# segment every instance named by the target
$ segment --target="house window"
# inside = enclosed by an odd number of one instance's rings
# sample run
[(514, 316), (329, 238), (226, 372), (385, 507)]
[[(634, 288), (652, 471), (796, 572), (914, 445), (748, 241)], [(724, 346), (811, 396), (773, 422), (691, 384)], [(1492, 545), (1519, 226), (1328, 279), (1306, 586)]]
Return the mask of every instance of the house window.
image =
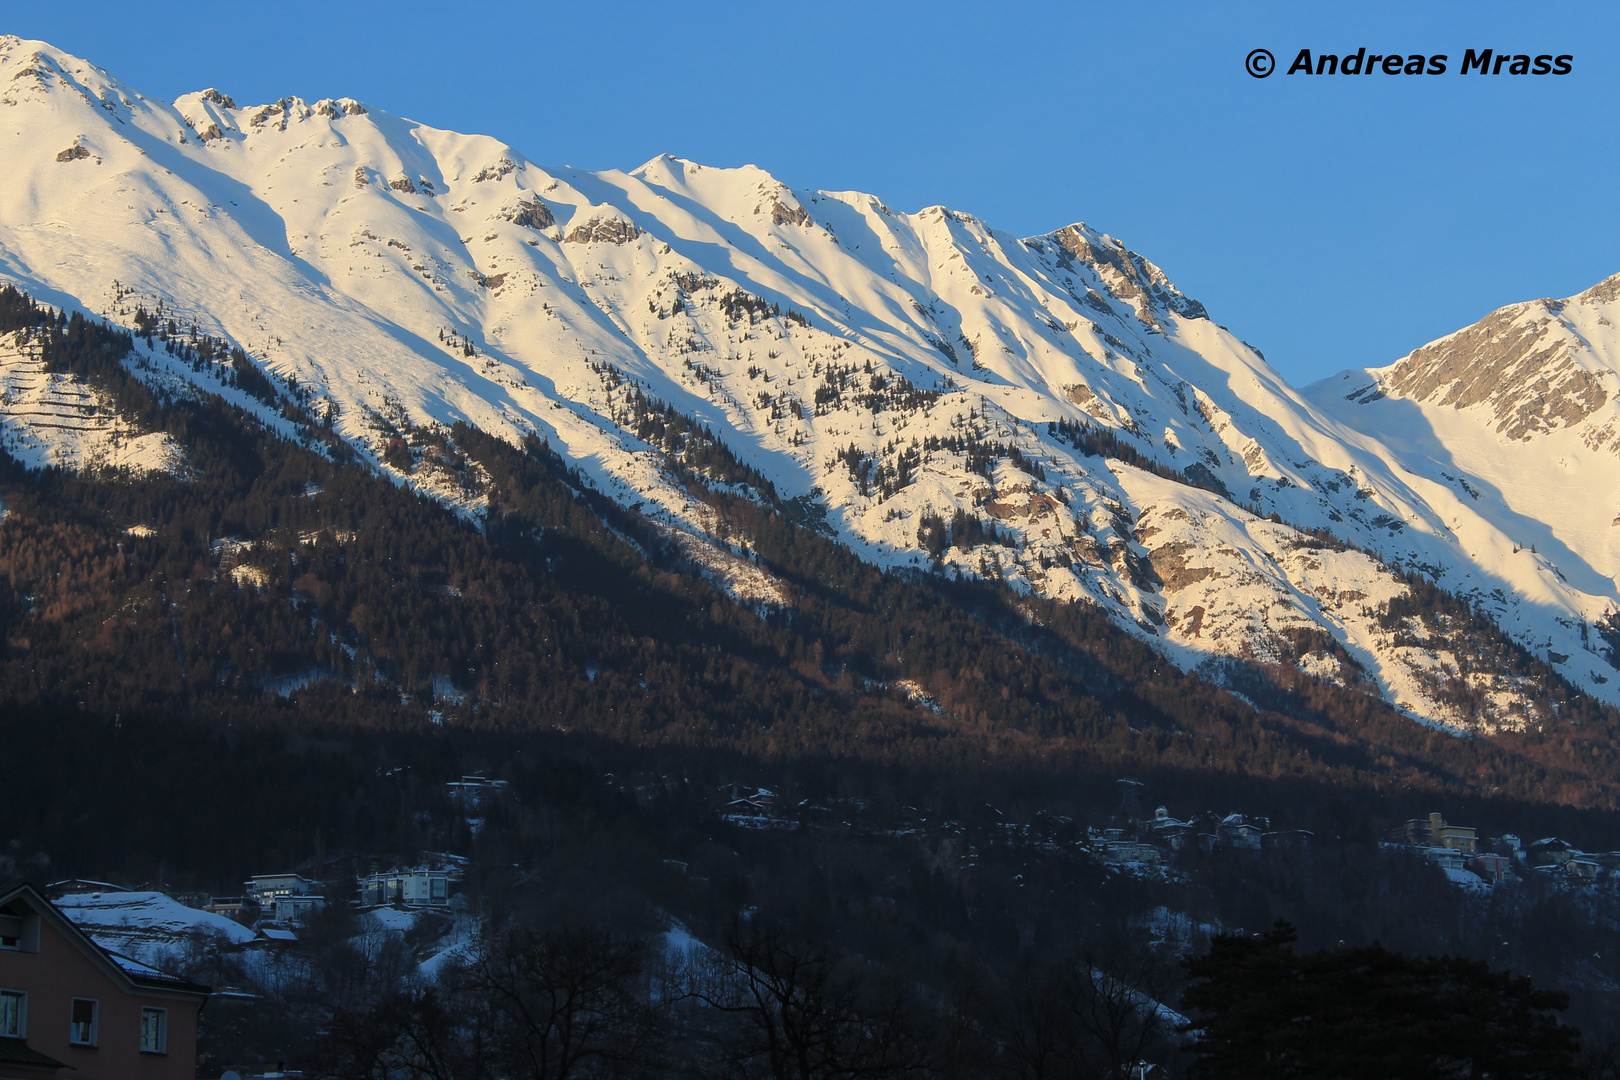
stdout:
[(74, 998), (71, 1004), (70, 1043), (82, 1046), (97, 1046), (98, 1002), (92, 999)]
[(140, 1047), (141, 1052), (166, 1053), (167, 1019), (167, 1009), (144, 1007), (141, 1014)]
[(0, 1037), (22, 1038), (26, 1037), (26, 994), (18, 991), (0, 990)]

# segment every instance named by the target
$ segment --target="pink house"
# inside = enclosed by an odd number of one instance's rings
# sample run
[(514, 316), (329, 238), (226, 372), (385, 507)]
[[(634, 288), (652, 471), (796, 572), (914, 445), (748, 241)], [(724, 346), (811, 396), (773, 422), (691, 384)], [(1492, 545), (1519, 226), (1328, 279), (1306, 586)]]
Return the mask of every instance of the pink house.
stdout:
[(0, 886), (0, 1080), (50, 1080), (60, 1075), (89, 1080), (195, 1080), (198, 1016), (210, 990), (100, 948), (30, 884)]

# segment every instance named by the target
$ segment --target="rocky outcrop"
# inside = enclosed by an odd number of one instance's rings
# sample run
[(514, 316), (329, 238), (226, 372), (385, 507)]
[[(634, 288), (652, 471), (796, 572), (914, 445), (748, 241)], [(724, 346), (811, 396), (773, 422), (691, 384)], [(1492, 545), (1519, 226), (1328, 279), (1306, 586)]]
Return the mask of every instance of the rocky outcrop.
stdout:
[(638, 238), (641, 234), (641, 230), (633, 224), (618, 218), (596, 216), (572, 229), (564, 238), (565, 243), (605, 243), (619, 245), (628, 243)]
[(538, 230), (552, 227), (555, 223), (555, 217), (549, 207), (536, 196), (530, 195), (504, 206), (491, 217), (524, 227)]
[(1111, 237), (1097, 237), (1083, 223), (1076, 223), (1045, 237), (1074, 259), (1096, 270), (1114, 296), (1136, 307), (1138, 316), (1152, 323), (1151, 308), (1155, 306), (1187, 317), (1203, 319), (1208, 317), (1204, 305), (1181, 294), (1159, 268)]
[(1574, 352), (1578, 342), (1559, 319), (1563, 304), (1548, 299), (1501, 309), (1475, 325), (1414, 352), (1388, 372), (1382, 383), (1384, 391), (1461, 410), (1487, 404), (1495, 420), (1498, 433), (1522, 441), (1558, 428), (1575, 426), (1601, 408), (1610, 398), (1598, 375), (1576, 363)]

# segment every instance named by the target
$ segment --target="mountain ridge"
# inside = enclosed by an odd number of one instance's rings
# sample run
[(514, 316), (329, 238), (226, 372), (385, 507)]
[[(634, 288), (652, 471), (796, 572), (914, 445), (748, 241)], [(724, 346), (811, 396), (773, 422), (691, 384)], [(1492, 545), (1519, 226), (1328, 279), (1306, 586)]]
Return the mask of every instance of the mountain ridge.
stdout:
[[(784, 499), (813, 502), (840, 541), (879, 566), (1000, 578), (1029, 593), (1095, 604), (1177, 662), (1219, 678), (1225, 660), (1291, 663), (1312, 676), (1372, 691), (1419, 719), (1463, 732), (1534, 722), (1515, 676), (1470, 667), (1440, 639), (1380, 615), (1412, 590), (1391, 568), (1419, 571), (1488, 614), (1515, 640), (1602, 702), (1620, 702), (1620, 678), (1602, 652), (1598, 623), (1620, 600), (1613, 573), (1570, 572), (1593, 564), (1579, 537), (1511, 562), (1515, 512), (1478, 507), (1474, 472), (1434, 476), (1433, 462), (1309, 388), (1297, 390), (1146, 258), (1081, 222), (1022, 240), (940, 206), (902, 214), (864, 193), (793, 190), (756, 168), (716, 169), (664, 155), (628, 172), (541, 168), (501, 141), (426, 128), (348, 98), (242, 107), (217, 90), (155, 104), (84, 62), (40, 43), (0, 38), (0, 98), (30, 120), (1, 138), (19, 173), (0, 185), (0, 276), (46, 300), (129, 323), (140, 308), (234, 343), (381, 470), (478, 518), (488, 498), (423, 447), (461, 421), (516, 443), (535, 435), (558, 449), (604, 492), (724, 560), (750, 556), (670, 470), (688, 446), (646, 440), (648, 401), (704, 426)], [(1077, 443), (1107, 435), (1115, 456), (1093, 456)], [(1332, 641), (1302, 654), (1291, 642), (1310, 631)], [(1447, 703), (1448, 685), (1472, 692), (1469, 710)], [(1364, 550), (1331, 550), (1328, 532)]]

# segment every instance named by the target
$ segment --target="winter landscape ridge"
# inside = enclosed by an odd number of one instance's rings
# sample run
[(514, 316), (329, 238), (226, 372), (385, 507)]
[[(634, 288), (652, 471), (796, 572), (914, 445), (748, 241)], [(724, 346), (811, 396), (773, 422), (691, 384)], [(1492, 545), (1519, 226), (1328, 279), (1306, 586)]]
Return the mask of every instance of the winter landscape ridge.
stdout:
[[(432, 451), (460, 421), (515, 443), (538, 435), (613, 499), (658, 521), (717, 585), (765, 612), (787, 595), (673, 472), (644, 420), (664, 407), (709, 429), (742, 463), (735, 490), (788, 505), (879, 567), (1002, 579), (1024, 592), (1096, 605), (1179, 665), (1220, 681), (1227, 661), (1279, 664), (1384, 698), (1414, 718), (1453, 731), (1519, 730), (1537, 719), (1527, 676), (1462, 655), (1444, 620), (1389, 615), (1421, 576), (1458, 597), (1585, 695), (1620, 705), (1620, 673), (1606, 620), (1620, 605), (1619, 276), (1566, 300), (1519, 303), (1397, 360), (1296, 388), (1143, 256), (1083, 223), (1022, 239), (940, 206), (906, 214), (862, 193), (793, 190), (755, 167), (719, 169), (665, 155), (628, 172), (541, 167), (498, 139), (432, 129), (349, 99), (242, 106), (212, 88), (164, 104), (46, 43), (0, 37), (0, 278), (44, 302), (132, 327), (136, 311), (232, 343), (380, 470), (479, 521), (487, 501), (480, 477)], [(110, 465), (185, 474), (184, 455), (161, 437), (97, 412), (93, 393), (41, 368), (33, 346), (16, 336), (0, 345), (5, 449), (28, 464)], [(154, 385), (220, 392), (292, 439), (304, 437), (275, 406), (178, 362), (146, 336), (141, 367)], [(1324, 307), (1324, 334), (1336, 318), (1377, 318)]]

